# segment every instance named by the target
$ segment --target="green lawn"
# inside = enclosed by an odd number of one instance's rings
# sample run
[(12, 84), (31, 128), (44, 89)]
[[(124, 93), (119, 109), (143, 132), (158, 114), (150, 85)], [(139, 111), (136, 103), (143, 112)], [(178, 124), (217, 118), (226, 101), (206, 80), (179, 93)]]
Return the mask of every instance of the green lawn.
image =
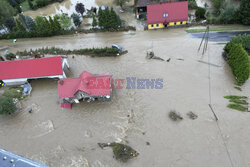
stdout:
[[(235, 25), (231, 26), (218, 26), (210, 27), (210, 29), (208, 30), (213, 31), (227, 31), (242, 30), (249, 30), (250, 32), (250, 26), (238, 25)], [(205, 32), (206, 30), (205, 26), (204, 28), (200, 29), (201, 28), (197, 29), (186, 29), (186, 32), (191, 33), (196, 33)]]
[(19, 5), (22, 6), (21, 8), (23, 12), (29, 10), (30, 10), (30, 8), (27, 0), (24, 1), (24, 2)]

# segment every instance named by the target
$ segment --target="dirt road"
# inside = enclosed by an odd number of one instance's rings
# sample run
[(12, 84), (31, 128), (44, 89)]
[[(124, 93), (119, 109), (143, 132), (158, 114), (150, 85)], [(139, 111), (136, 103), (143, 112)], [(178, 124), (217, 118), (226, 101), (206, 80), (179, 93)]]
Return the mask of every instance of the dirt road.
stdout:
[[(57, 94), (57, 85), (55, 80), (38, 80), (30, 82), (33, 88), (32, 95), (23, 101), (23, 110), (12, 116), (0, 116), (0, 147), (13, 152), (44, 163), (53, 167), (77, 167), (88, 166), (97, 167), (104, 166), (114, 167), (121, 166), (138, 167), (147, 166), (154, 167), (171, 166), (176, 167), (201, 166), (205, 167), (218, 166), (232, 166), (225, 145), (227, 146), (234, 167), (250, 166), (249, 134), (250, 126), (250, 113), (243, 113), (226, 108), (228, 101), (222, 97), (228, 95), (250, 95), (250, 80), (244, 85), (242, 93), (234, 88), (234, 79), (228, 66), (222, 58), (223, 45), (213, 43), (209, 44), (207, 55), (196, 54), (201, 39), (190, 38), (184, 29), (170, 29), (172, 30), (140, 31), (135, 33), (112, 33), (80, 34), (72, 36), (62, 36), (50, 38), (24, 39), (18, 40), (15, 47), (8, 50), (12, 52), (33, 48), (52, 46), (68, 49), (109, 46), (114, 43), (120, 44), (128, 50), (128, 54), (114, 58), (95, 58), (84, 56), (69, 56), (69, 62), (71, 66), (71, 71), (69, 77), (77, 76), (84, 70), (94, 73), (110, 73), (115, 78), (135, 77), (142, 79), (149, 79), (162, 78), (164, 82), (163, 89), (125, 89), (115, 90), (112, 102), (102, 103), (97, 102), (91, 103), (83, 102), (73, 106), (72, 110), (60, 109)], [(140, 153), (138, 157), (125, 164), (120, 163), (113, 158), (111, 149), (99, 149), (97, 142), (112, 142), (121, 141), (126, 142)], [(208, 65), (202, 61), (207, 62), (208, 54), (212, 63), (218, 66), (211, 66), (212, 105), (219, 119), (218, 124), (221, 130), (221, 135), (209, 106), (208, 81)], [(166, 62), (145, 59), (146, 50), (153, 48), (155, 55), (165, 59), (171, 58), (170, 62)], [(180, 122), (173, 122), (168, 117), (169, 110), (176, 110), (185, 118)], [(189, 119), (186, 115), (191, 110), (199, 116), (196, 120)], [(0, 48), (11, 44), (10, 40), (0, 41)], [(35, 111), (31, 114), (27, 112), (31, 107)]]

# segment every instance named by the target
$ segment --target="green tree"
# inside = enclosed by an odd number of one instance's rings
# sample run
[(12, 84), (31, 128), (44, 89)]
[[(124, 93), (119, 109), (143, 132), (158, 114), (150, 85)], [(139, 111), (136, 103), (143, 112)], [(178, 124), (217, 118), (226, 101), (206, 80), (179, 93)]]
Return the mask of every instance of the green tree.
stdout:
[(96, 19), (94, 15), (93, 18), (92, 27), (94, 27), (95, 28), (98, 24)]
[(203, 8), (198, 7), (198, 8), (195, 13), (196, 19), (198, 21), (206, 18), (205, 17), (206, 10)]
[(5, 0), (0, 0), (0, 25), (4, 23), (6, 20), (7, 19), (15, 15), (16, 12), (15, 11), (13, 7)]
[(22, 32), (26, 31), (24, 27), (22, 26), (18, 20), (19, 19), (14, 20), (16, 21), (17, 30), (18, 32)]
[(221, 13), (222, 7), (223, 9), (223, 5), (225, 1), (226, 0), (212, 0), (213, 9), (216, 16), (219, 16)]
[(129, 0), (115, 0), (115, 3), (121, 7), (121, 8), (126, 4), (124, 3), (129, 2)]
[(16, 109), (16, 106), (13, 102), (12, 98), (4, 97), (0, 97), (0, 114), (9, 114), (13, 113)]
[(61, 27), (65, 30), (69, 29), (69, 28), (71, 25), (71, 21), (70, 16), (69, 18), (66, 14), (62, 14), (60, 17), (60, 23)]
[(32, 2), (30, 1), (32, 0), (28, 0), (28, 4), (30, 8), (30, 9), (34, 9), (34, 6)]
[(29, 31), (34, 30), (35, 30), (35, 23), (33, 19), (29, 16), (25, 16), (25, 17), (27, 28)]
[(62, 29), (57, 17), (54, 17), (53, 20), (55, 27), (55, 32), (58, 33), (62, 30), (60, 29)]
[(104, 11), (100, 8), (102, 7), (99, 7), (98, 14), (98, 24), (100, 28), (101, 26), (101, 29), (104, 25), (105, 20), (104, 15)]
[(237, 18), (236, 17), (236, 10), (234, 6), (230, 6), (230, 7), (224, 10), (221, 14), (219, 19), (220, 21), (220, 23), (228, 24), (232, 24), (235, 23)]
[(77, 27), (79, 27), (81, 25), (81, 21), (79, 15), (75, 13), (74, 12), (71, 16), (73, 20), (74, 25)]
[(18, 16), (18, 20), (23, 27), (27, 30), (28, 30), (28, 25), (27, 25), (25, 16), (23, 14), (19, 14)]
[(16, 26), (16, 24), (13, 17), (9, 17), (11, 18), (6, 19), (4, 25), (9, 29), (7, 30), (12, 31)]
[(239, 15), (239, 18), (242, 24), (249, 25), (250, 25), (250, 1), (248, 0), (241, 0), (240, 4), (239, 13), (238, 11)]

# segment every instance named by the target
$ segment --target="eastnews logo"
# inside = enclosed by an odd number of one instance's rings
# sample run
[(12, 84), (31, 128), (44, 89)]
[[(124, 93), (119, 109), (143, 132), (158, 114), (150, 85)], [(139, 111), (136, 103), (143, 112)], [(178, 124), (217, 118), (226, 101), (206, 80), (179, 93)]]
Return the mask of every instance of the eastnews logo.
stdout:
[[(109, 88), (116, 89), (124, 89), (122, 88), (131, 89), (163, 89), (163, 80), (162, 78), (150, 79), (138, 79), (135, 77), (128, 77), (125, 79), (111, 79), (111, 83), (109, 80), (105, 81), (103, 79), (99, 78), (88, 78), (87, 81), (88, 82), (87, 87), (89, 89), (111, 89)], [(126, 80), (126, 84), (125, 82)]]

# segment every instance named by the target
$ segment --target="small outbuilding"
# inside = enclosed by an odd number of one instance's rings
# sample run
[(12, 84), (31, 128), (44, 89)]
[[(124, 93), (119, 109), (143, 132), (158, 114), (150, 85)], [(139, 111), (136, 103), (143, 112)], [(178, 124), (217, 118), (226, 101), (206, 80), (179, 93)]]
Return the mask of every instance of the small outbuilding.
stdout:
[(69, 65), (66, 58), (61, 56), (57, 56), (55, 57), (40, 58), (32, 59), (19, 60), (11, 61), (1, 61), (0, 64), (0, 80), (2, 80), (7, 86), (10, 85), (21, 85), (27, 82), (28, 79), (49, 78), (57, 78), (61, 79), (66, 78), (66, 76), (64, 72), (64, 69), (69, 68)]

